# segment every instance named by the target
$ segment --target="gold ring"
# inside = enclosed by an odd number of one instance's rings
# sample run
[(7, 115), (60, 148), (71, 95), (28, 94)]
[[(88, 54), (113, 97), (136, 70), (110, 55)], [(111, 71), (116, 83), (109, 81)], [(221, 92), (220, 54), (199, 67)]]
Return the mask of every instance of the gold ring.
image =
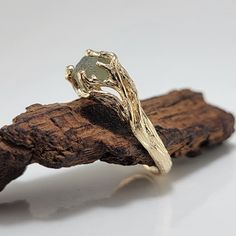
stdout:
[[(98, 52), (90, 49), (86, 50), (86, 54), (75, 67), (71, 65), (66, 67), (66, 78), (72, 85), (77, 94), (81, 97), (93, 97), (97, 100), (114, 109), (115, 109), (120, 118), (128, 122), (134, 135), (148, 152), (156, 165), (150, 167), (145, 165), (146, 168), (155, 173), (165, 174), (170, 171), (172, 164), (171, 158), (161, 139), (157, 133), (153, 125), (142, 108), (138, 96), (136, 88), (133, 81), (125, 69), (120, 63), (117, 57), (114, 53), (102, 51)], [(104, 88), (108, 88), (113, 89), (114, 93), (105, 90)]]

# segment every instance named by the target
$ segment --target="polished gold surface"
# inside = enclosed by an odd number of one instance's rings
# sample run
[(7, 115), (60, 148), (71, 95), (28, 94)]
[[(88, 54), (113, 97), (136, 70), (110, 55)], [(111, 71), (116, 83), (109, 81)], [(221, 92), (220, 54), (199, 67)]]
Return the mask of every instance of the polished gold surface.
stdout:
[[(169, 172), (172, 166), (172, 162), (168, 152), (150, 120), (149, 119), (142, 108), (139, 100), (136, 88), (128, 73), (120, 63), (116, 55), (110, 52), (87, 50), (85, 55), (75, 67), (71, 65), (66, 67), (66, 79), (70, 81), (77, 94), (82, 97), (93, 97), (106, 105), (116, 110), (118, 115), (124, 120), (130, 124), (133, 133), (139, 141), (148, 152), (156, 165), (150, 167), (145, 165), (145, 168), (155, 173), (165, 174)], [(106, 91), (106, 87), (111, 89), (115, 92), (110, 91)]]

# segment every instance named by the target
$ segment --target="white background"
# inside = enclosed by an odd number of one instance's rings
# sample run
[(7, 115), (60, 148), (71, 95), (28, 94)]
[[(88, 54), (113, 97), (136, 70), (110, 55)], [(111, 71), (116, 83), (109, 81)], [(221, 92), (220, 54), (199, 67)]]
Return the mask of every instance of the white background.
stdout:
[[(164, 93), (175, 88), (191, 88), (204, 93), (208, 101), (236, 114), (236, 2), (232, 0), (182, 0), (130, 1), (126, 0), (74, 1), (54, 1), (0, 0), (0, 126), (11, 123), (11, 118), (24, 111), (25, 107), (33, 103), (67, 102), (76, 98), (74, 91), (64, 79), (64, 69), (66, 64), (75, 64), (81, 57), (85, 49), (89, 48), (116, 52), (136, 83), (141, 99)], [(235, 135), (226, 144), (195, 159), (183, 159), (174, 163), (173, 171), (167, 176), (152, 180), (148, 179), (142, 167), (124, 167), (99, 163), (59, 170), (48, 169), (37, 165), (31, 165), (23, 176), (9, 185), (0, 195), (0, 235), (8, 236), (17, 235), (84, 235), (113, 235), (145, 235), (152, 236), (156, 235), (175, 236), (223, 235), (232, 236), (236, 235), (235, 221), (236, 217), (236, 166)]]

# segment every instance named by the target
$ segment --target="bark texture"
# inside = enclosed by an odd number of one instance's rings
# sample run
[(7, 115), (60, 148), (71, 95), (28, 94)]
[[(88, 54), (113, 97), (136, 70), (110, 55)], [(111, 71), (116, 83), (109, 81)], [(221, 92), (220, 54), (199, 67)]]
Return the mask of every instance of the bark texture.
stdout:
[[(153, 162), (147, 152), (136, 139), (133, 135), (128, 125), (120, 120), (114, 111), (99, 103), (91, 99), (80, 99), (67, 103), (58, 103), (47, 105), (35, 104), (26, 108), (26, 112), (16, 117), (11, 125), (0, 128), (0, 192), (11, 181), (21, 175), (29, 164), (34, 163), (38, 163), (46, 167), (55, 168), (68, 167), (81, 164), (88, 164), (98, 160), (123, 165), (131, 165), (142, 164), (153, 165)], [(190, 90), (180, 90), (171, 92), (165, 95), (148, 99), (142, 101), (142, 106), (158, 132), (172, 157), (190, 156), (191, 157), (200, 154), (204, 148), (219, 144), (228, 138), (234, 131), (234, 119), (233, 115), (222, 110), (205, 102), (201, 93), (194, 92)]]

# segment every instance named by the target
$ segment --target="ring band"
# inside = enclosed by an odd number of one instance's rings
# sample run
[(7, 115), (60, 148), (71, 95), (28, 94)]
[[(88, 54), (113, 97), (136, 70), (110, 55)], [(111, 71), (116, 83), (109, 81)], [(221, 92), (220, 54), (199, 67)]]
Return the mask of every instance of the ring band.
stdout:
[[(157, 133), (154, 126), (145, 113), (141, 106), (138, 96), (136, 88), (133, 81), (125, 69), (119, 62), (118, 58), (114, 53), (102, 51), (98, 52), (90, 49), (86, 50), (86, 54), (75, 67), (71, 65), (67, 66), (66, 71), (66, 78), (72, 85), (77, 94), (81, 97), (93, 97), (110, 107), (115, 109), (120, 118), (128, 122), (134, 135), (148, 152), (156, 165), (151, 167), (144, 165), (146, 168), (155, 173), (165, 174), (170, 171), (172, 164), (171, 158), (161, 139)], [(104, 88), (108, 88), (113, 89), (114, 93), (104, 90)]]

